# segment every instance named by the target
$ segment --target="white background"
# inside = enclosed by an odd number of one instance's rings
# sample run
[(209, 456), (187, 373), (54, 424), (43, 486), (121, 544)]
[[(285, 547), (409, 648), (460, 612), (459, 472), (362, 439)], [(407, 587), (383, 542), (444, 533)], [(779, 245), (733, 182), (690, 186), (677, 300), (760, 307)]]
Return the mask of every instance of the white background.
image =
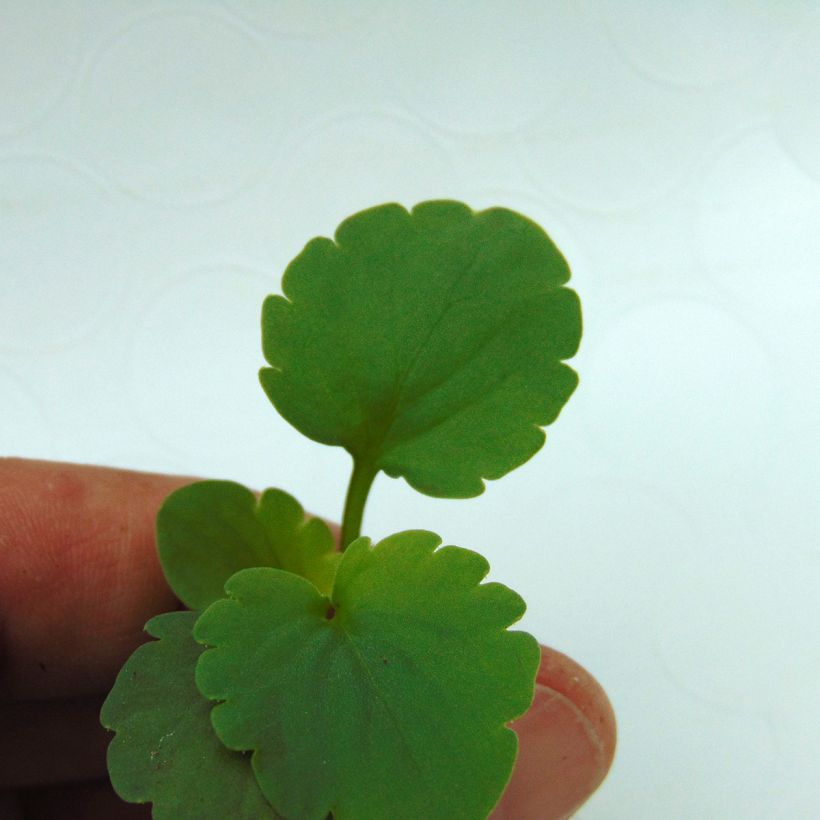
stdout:
[(433, 197), (460, 198), (475, 207), (506, 204), (538, 220), (566, 253), (585, 309), (585, 339), (575, 361), (582, 383), (535, 459), (469, 502), (417, 496), (404, 482), (378, 479), (365, 521), (369, 535), (422, 526), (489, 556), (495, 577), (518, 589), (530, 603), (525, 628), (586, 664), (609, 691), (619, 718), (620, 750), (607, 784), (579, 815), (583, 820), (820, 817), (816, 780), (820, 755), (820, 535), (817, 530), (818, 306), (820, 259), (820, 5), (809, 0), (694, 2), (353, 2), (0, 0), (0, 452), (228, 478), (290, 490), (312, 511), (338, 518), (350, 463), (345, 453), (307, 441), (276, 416), (258, 385), (260, 304), (303, 243), (358, 209), (392, 199), (408, 205)]

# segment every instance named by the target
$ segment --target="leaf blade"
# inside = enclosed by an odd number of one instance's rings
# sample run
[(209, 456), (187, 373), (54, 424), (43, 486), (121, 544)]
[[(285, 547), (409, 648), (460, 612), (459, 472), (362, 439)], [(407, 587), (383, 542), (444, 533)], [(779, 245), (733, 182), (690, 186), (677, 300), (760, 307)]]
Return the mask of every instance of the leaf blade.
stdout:
[(278, 817), (259, 790), (247, 756), (227, 750), (216, 736), (210, 722), (211, 703), (201, 696), (194, 683), (194, 668), (203, 648), (193, 640), (191, 632), (198, 613), (177, 612), (158, 616), (148, 622), (145, 629), (156, 639), (138, 648), (124, 665), (101, 711), (101, 724), (116, 732), (108, 748), (108, 766), (113, 787), (124, 800), (137, 803), (152, 802), (154, 820), (219, 820), (228, 816), (246, 820)]
[[(581, 335), (580, 305), (574, 292), (564, 287), (570, 268), (542, 229), (521, 215), (499, 208), (475, 213), (459, 202), (439, 201), (419, 204), (410, 214), (398, 205), (385, 205), (354, 215), (339, 226), (335, 240), (313, 239), (287, 268), (283, 280), (284, 297), (269, 297), (263, 308), (263, 351), (271, 367), (261, 370), (260, 380), (271, 401), (289, 422), (314, 440), (346, 447), (357, 462), (369, 463), (433, 496), (466, 497), (482, 492), (485, 478), (498, 478), (531, 457), (545, 441), (541, 428), (554, 420), (578, 383), (573, 371), (561, 362), (575, 354)], [(435, 459), (439, 446), (455, 438), (446, 459)], [(427, 435), (436, 426), (440, 434)]]
[(201, 481), (186, 486), (169, 495), (160, 509), (157, 519), (157, 545), (161, 564), (167, 580), (177, 596), (191, 609), (203, 609), (223, 596), (224, 582), (240, 569), (258, 566), (273, 566), (306, 576), (322, 590), (329, 591), (338, 559), (332, 534), (326, 524), (318, 519), (306, 519), (304, 511), (297, 501), (281, 490), (267, 489), (259, 497), (242, 485), (228, 481)]
[(228, 598), (212, 605), (197, 621), (195, 637), (211, 646), (198, 663), (196, 681), (203, 694), (221, 702), (211, 716), (218, 735), (232, 749), (254, 750), (253, 765), (265, 796), (283, 815), (308, 820), (323, 820), (331, 809), (336, 820), (355, 818), (484, 818), (500, 795), (512, 769), (517, 746), (516, 736), (504, 725), (525, 711), (531, 700), (539, 656), (538, 644), (527, 634), (506, 630), (523, 613), (524, 604), (516, 594), (499, 584), (481, 584), (488, 566), (480, 556), (456, 547), (436, 548), (441, 541), (432, 533), (413, 531), (388, 538), (372, 549), (365, 538), (354, 542), (343, 555), (330, 600), (301, 578), (271, 569), (244, 570), (227, 582)]

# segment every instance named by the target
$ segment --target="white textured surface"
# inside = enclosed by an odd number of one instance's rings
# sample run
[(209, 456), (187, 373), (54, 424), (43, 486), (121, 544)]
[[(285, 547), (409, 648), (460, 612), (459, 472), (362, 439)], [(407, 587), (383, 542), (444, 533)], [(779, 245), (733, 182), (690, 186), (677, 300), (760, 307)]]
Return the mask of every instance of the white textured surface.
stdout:
[(429, 197), (458, 197), (477, 207), (508, 204), (541, 222), (568, 255), (585, 308), (586, 337), (576, 361), (582, 384), (538, 457), (473, 501), (451, 502), (417, 496), (402, 482), (378, 480), (366, 522), (374, 537), (409, 526), (437, 529), (448, 540), (486, 552), (496, 577), (519, 589), (530, 602), (525, 627), (590, 667), (610, 692), (620, 721), (620, 748), (610, 779), (579, 816), (587, 820), (820, 817), (816, 780), (820, 754), (820, 534), (818, 530), (818, 307), (820, 263), (820, 12), (815, 2), (760, 0), (672, 2), (265, 2), (261, 0), (111, 2), (0, 0), (0, 447), (4, 453), (219, 476), (287, 488), (315, 512), (338, 516), (349, 466), (345, 454), (305, 441), (274, 414), (257, 384), (259, 307), (289, 259), (315, 234), (329, 234), (349, 212), (390, 199), (409, 205)]

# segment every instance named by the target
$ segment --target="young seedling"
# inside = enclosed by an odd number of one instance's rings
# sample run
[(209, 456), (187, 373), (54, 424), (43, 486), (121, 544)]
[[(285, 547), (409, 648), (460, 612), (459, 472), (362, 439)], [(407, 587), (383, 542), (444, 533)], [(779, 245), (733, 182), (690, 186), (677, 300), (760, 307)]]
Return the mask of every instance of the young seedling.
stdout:
[(481, 494), (486, 479), (497, 479), (534, 455), (578, 380), (563, 360), (575, 355), (581, 336), (580, 306), (561, 253), (536, 223), (501, 207), (476, 213), (456, 201), (431, 201), (409, 211), (392, 203), (358, 213), (341, 224), (334, 239), (314, 238), (285, 270), (281, 295), (264, 302), (262, 386), (277, 410), (297, 429), (315, 441), (345, 447), (354, 459), (338, 551), (329, 528), (281, 490), (268, 489), (259, 496), (231, 481), (203, 481), (172, 493), (158, 512), (158, 552), (167, 581), (188, 610), (158, 615), (145, 628), (155, 640), (140, 647), (125, 664), (102, 709), (101, 722), (115, 733), (107, 759), (114, 789), (126, 801), (151, 803), (157, 820), (285, 818), (289, 820), (468, 820), (486, 818), (503, 792), (516, 760), (517, 737), (507, 725), (526, 711), (533, 697), (540, 650), (532, 635), (507, 629), (525, 612), (522, 598), (500, 583), (482, 583), (490, 567), (483, 557), (422, 530), (399, 532), (374, 545), (360, 533), (368, 491), (380, 470), (431, 496), (463, 498)]

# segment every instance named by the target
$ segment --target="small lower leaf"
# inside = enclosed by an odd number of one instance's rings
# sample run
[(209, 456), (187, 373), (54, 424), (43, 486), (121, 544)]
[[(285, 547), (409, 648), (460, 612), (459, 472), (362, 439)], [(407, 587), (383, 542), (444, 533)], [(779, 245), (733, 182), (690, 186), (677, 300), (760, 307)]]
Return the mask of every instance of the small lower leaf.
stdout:
[(191, 632), (198, 615), (193, 612), (176, 612), (158, 616), (147, 622), (146, 631), (159, 640), (144, 644), (133, 653), (120, 672), (114, 687), (102, 707), (101, 723), (117, 733), (108, 748), (108, 766), (112, 784), (120, 797), (129, 802), (153, 803), (153, 820), (259, 820), (278, 817), (259, 790), (247, 756), (226, 749), (214, 733), (210, 720), (211, 704), (199, 694), (194, 683), (194, 669), (203, 648), (193, 640)]
[(331, 598), (326, 598), (307, 580), (281, 570), (261, 568), (240, 571), (226, 583), (227, 598), (216, 602), (202, 614), (195, 627), (194, 638), (210, 646), (197, 664), (196, 683), (203, 695), (224, 702), (213, 709), (212, 722), (221, 740), (232, 750), (254, 750), (253, 767), (263, 792), (279, 813), (293, 820), (323, 820), (331, 810), (334, 820), (464, 820), (486, 818), (507, 784), (516, 757), (517, 738), (506, 724), (523, 713), (531, 702), (539, 659), (538, 645), (530, 635), (505, 629), (523, 615), (524, 603), (517, 594), (497, 583), (479, 584), (489, 570), (486, 561), (475, 553), (455, 547), (437, 548), (441, 541), (433, 532), (411, 531), (392, 536), (372, 548), (366, 538), (354, 541), (342, 556)]
[(210, 480), (197, 482), (175, 491), (164, 501), (157, 518), (157, 544), (163, 571), (175, 594), (191, 609), (203, 609), (223, 596), (224, 583), (234, 573), (245, 568), (268, 566), (287, 570), (308, 578), (323, 592), (329, 592), (338, 560), (333, 536), (325, 522), (315, 518), (307, 519), (303, 509), (294, 498), (279, 489), (268, 489), (258, 498), (247, 488), (234, 482)]

